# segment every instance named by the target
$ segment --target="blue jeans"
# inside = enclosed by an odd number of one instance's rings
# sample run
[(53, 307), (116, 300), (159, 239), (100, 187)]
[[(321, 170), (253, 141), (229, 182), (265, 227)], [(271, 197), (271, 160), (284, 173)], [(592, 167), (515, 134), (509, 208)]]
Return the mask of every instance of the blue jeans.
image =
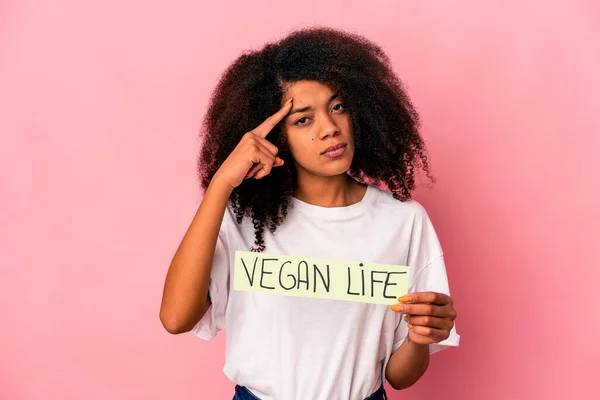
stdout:
[[(236, 385), (235, 388), (235, 394), (232, 400), (260, 400), (259, 398), (250, 392), (247, 388), (242, 386)], [(381, 386), (378, 390), (365, 399), (363, 400), (388, 400), (387, 395), (383, 386)], [(352, 398), (348, 400), (353, 400)]]

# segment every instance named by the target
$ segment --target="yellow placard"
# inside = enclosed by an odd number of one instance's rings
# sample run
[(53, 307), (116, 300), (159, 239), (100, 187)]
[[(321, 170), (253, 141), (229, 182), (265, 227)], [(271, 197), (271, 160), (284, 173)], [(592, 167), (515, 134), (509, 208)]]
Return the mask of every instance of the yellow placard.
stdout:
[(234, 290), (258, 292), (300, 297), (318, 298), (391, 305), (397, 303), (397, 298), (407, 293), (409, 284), (409, 267), (405, 266), (372, 263), (361, 261), (348, 261), (322, 258), (300, 257), (252, 252), (235, 251)]

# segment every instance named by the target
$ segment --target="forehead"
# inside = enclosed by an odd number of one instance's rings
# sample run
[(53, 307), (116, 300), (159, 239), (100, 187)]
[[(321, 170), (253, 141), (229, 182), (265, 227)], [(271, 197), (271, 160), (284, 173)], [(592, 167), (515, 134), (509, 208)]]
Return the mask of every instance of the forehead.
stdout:
[(284, 98), (287, 99), (293, 96), (295, 104), (299, 101), (310, 101), (322, 99), (328, 100), (334, 92), (330, 87), (320, 82), (304, 80), (291, 83), (286, 88), (284, 92)]

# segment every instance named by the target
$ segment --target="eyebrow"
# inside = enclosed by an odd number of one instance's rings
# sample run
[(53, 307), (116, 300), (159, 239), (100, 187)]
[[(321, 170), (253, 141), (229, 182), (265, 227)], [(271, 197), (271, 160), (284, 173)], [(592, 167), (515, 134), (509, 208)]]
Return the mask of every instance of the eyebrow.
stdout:
[[(291, 116), (293, 114), (299, 113), (307, 111), (312, 110), (312, 106), (306, 106), (308, 107), (299, 108), (292, 110), (286, 117), (286, 118)], [(335, 93), (329, 98), (328, 103), (329, 103), (339, 96), (339, 93)]]

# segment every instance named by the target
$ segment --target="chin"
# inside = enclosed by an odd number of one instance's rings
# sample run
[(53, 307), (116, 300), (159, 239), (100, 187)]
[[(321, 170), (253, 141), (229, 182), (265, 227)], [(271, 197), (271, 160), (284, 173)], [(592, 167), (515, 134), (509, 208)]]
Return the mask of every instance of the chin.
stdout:
[(326, 165), (312, 171), (311, 172), (315, 175), (327, 177), (337, 176), (342, 175), (347, 173), (351, 166), (352, 160), (351, 158), (348, 160), (344, 159), (336, 160), (338, 162), (330, 162)]

